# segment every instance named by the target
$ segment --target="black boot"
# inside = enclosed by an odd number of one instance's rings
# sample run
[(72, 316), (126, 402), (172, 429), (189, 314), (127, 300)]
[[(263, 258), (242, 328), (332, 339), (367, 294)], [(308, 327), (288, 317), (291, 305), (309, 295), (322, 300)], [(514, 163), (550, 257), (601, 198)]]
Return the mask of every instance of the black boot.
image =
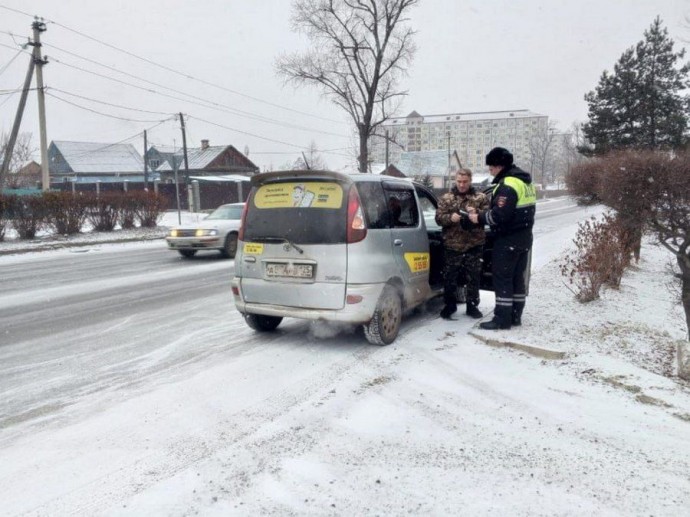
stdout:
[(479, 319), (483, 317), (483, 313), (478, 309), (476, 305), (468, 303), (466, 311), (466, 314), (472, 318), (477, 319)]
[(453, 314), (457, 312), (457, 306), (455, 303), (451, 304), (447, 303), (442, 310), (440, 314), (441, 318), (446, 319), (451, 319), (452, 314)]
[(487, 330), (507, 330), (511, 328), (511, 308), (498, 306), (494, 311), (494, 316), (492, 320), (480, 323), (480, 328)]
[(507, 330), (511, 328), (511, 324), (504, 324), (495, 319), (485, 322), (480, 323), (480, 328), (486, 330)]
[(515, 302), (513, 305), (511, 318), (511, 322), (513, 326), (521, 326), (521, 318), (524, 307), (524, 304), (520, 305), (516, 305)]

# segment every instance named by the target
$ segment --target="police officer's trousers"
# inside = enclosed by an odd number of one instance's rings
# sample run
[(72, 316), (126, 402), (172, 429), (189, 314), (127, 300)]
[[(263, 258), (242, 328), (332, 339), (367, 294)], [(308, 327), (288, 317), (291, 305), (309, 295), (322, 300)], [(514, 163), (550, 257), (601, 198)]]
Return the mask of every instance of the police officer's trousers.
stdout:
[(512, 322), (520, 319), (525, 305), (526, 295), (525, 274), (527, 269), (531, 245), (517, 244), (508, 239), (499, 237), (495, 240), (492, 253), (492, 272), (496, 303), (494, 314), (494, 319), (504, 328), (509, 328)]

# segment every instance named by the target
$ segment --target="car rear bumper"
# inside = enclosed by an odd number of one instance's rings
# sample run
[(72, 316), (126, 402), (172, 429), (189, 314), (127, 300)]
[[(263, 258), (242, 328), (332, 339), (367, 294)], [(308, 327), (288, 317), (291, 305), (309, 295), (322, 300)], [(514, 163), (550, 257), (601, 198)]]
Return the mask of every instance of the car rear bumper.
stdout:
[(235, 305), (239, 312), (281, 317), (290, 317), (302, 319), (332, 321), (352, 323), (365, 323), (370, 321), (376, 308), (377, 303), (385, 284), (381, 283), (373, 284), (366, 284), (348, 285), (346, 291), (346, 302), (342, 308), (336, 309), (323, 309), (298, 307), (260, 303), (248, 303), (243, 300), (241, 285), (241, 279), (235, 277), (232, 281)]

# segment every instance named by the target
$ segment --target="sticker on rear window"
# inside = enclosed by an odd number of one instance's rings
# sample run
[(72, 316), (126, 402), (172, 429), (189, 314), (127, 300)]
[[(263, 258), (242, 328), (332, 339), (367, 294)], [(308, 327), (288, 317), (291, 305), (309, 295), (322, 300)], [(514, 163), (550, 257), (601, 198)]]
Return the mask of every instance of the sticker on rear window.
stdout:
[(305, 207), (339, 209), (343, 205), (343, 190), (339, 184), (326, 182), (290, 182), (284, 183), (263, 185), (258, 188), (254, 196), (254, 204), (258, 209), (273, 208)]
[(424, 271), (429, 270), (429, 253), (413, 253), (405, 253), (404, 257), (412, 273), (415, 273)]
[(263, 249), (264, 247), (262, 243), (251, 243), (247, 242), (249, 243), (244, 243), (244, 247), (243, 250), (244, 254), (251, 255), (259, 255), (263, 254)]

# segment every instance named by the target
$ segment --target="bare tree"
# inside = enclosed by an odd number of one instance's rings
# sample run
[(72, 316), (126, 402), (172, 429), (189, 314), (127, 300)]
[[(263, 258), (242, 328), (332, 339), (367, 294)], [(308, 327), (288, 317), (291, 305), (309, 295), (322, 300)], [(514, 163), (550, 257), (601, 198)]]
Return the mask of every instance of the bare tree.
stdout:
[[(15, 188), (18, 180), (16, 175), (23, 165), (30, 161), (37, 150), (32, 141), (32, 133), (26, 132), (18, 134), (10, 159), (7, 177), (3, 178), (3, 185), (0, 186), (0, 190), (7, 187)], [(2, 163), (9, 139), (9, 134), (3, 132), (0, 136), (0, 163)]]
[(567, 137), (563, 142), (563, 178), (568, 177), (574, 167), (590, 159), (582, 153), (581, 149), (585, 148), (589, 145), (582, 129), (582, 124), (578, 122), (574, 122)]
[(400, 89), (399, 80), (411, 62), (415, 51), (413, 39), (414, 32), (408, 25), (407, 13), (419, 0), (294, 0), (292, 21), (294, 29), (307, 35), (314, 45), (310, 51), (283, 56), (277, 60), (277, 70), (289, 83), (318, 85), (330, 100), (349, 114), (355, 124), (359, 140), (358, 171), (366, 173), (368, 161), (368, 139), (375, 131), (398, 107), (401, 99), (407, 92)]
[(554, 143), (557, 132), (556, 127), (554, 122), (549, 122), (548, 127), (533, 134), (530, 138), (528, 143), (530, 156), (530, 170), (533, 176), (539, 178), (543, 189), (547, 186), (548, 181), (547, 173), (554, 165)]
[[(316, 142), (312, 140), (307, 151), (292, 164), (291, 169), (296, 170), (310, 169), (315, 170), (327, 170), (328, 166), (318, 149)], [(304, 161), (306, 156), (306, 162)]]

